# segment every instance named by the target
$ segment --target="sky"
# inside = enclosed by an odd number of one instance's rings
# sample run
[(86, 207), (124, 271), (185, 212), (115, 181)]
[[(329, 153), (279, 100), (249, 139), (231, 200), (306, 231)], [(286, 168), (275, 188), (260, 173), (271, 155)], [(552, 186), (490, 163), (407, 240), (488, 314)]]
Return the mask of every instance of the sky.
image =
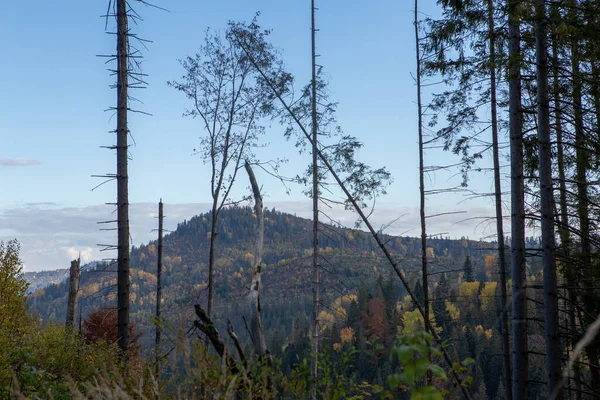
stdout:
[[(27, 271), (69, 267), (69, 261), (80, 253), (84, 262), (106, 257), (96, 244), (115, 241), (111, 233), (98, 231), (97, 221), (111, 219), (112, 207), (105, 205), (116, 198), (115, 182), (96, 187), (102, 180), (90, 176), (115, 172), (115, 154), (99, 147), (114, 144), (115, 116), (105, 110), (115, 104), (117, 92), (109, 87), (114, 81), (105, 60), (96, 56), (114, 52), (115, 36), (104, 32), (108, 0), (47, 2), (6, 2), (0, 15), (0, 46), (6, 56), (0, 66), (0, 240), (16, 238), (22, 243), (21, 256)], [(175, 229), (178, 222), (209, 210), (210, 196), (207, 165), (193, 151), (203, 133), (199, 121), (181, 117), (190, 101), (166, 84), (184, 74), (178, 60), (196, 52), (208, 27), (224, 32), (229, 20), (249, 21), (260, 10), (259, 24), (273, 31), (270, 41), (282, 51), (286, 66), (302, 84), (308, 81), (310, 70), (310, 1), (224, 0), (213, 2), (155, 0), (157, 5), (167, 8), (168, 12), (134, 4), (143, 21), (130, 27), (141, 37), (152, 41), (144, 51), (143, 69), (150, 86), (133, 94), (142, 102), (135, 106), (153, 116), (135, 114), (130, 116), (130, 129), (134, 138), (129, 169), (132, 237), (134, 246), (155, 238), (156, 204), (161, 197), (165, 203), (166, 229)], [(365, 142), (357, 157), (375, 167), (387, 166), (394, 180), (386, 196), (379, 200), (374, 218), (378, 227), (397, 219), (388, 229), (388, 233), (418, 236), (418, 162), (414, 47), (413, 1), (382, 0), (356, 2), (332, 0), (317, 2), (317, 51), (330, 85), (331, 98), (339, 102), (337, 118), (344, 131)], [(490, 224), (482, 223), (480, 217), (493, 215), (493, 204), (487, 199), (469, 200), (461, 195), (428, 196), (428, 214), (462, 211), (465, 213), (430, 219), (429, 233), (444, 233), (451, 237), (481, 238), (494, 234)], [(295, 186), (289, 195), (278, 182), (261, 173), (266, 206), (310, 217), (310, 203)], [(293, 143), (283, 139), (283, 128), (273, 123), (267, 131), (269, 146), (263, 150), (263, 157), (285, 156), (290, 160), (281, 172), (295, 175), (307, 167), (311, 155), (298, 155)], [(427, 177), (427, 188), (455, 186), (455, 172), (440, 172)], [(426, 164), (439, 165), (455, 161), (452, 155), (433, 150), (426, 153)], [(477, 190), (491, 192), (492, 176), (488, 173), (472, 179)], [(337, 209), (330, 211), (338, 220), (351, 224), (355, 217)], [(424, 3), (421, 16), (436, 15), (434, 0)], [(245, 181), (235, 188), (236, 197), (248, 193)], [(114, 29), (114, 21), (108, 21), (109, 31)]]

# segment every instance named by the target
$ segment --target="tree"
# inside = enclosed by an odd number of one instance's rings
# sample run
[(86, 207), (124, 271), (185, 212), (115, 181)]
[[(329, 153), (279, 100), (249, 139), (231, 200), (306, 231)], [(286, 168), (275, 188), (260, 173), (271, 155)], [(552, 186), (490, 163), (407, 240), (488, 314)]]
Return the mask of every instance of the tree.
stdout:
[(251, 315), (250, 320), (250, 324), (254, 348), (257, 355), (260, 359), (265, 359), (270, 366), (272, 360), (268, 351), (264, 334), (261, 314), (260, 293), (262, 282), (261, 277), (262, 269), (264, 266), (263, 262), (264, 244), (264, 226), (263, 205), (262, 196), (254, 173), (249, 163), (245, 162), (245, 168), (249, 177), (255, 203), (255, 212), (257, 224), (256, 231), (256, 241), (252, 275), (252, 281), (249, 295)]
[(540, 199), (542, 252), (544, 299), (544, 311), (546, 342), (547, 390), (557, 400), (562, 399), (562, 392), (559, 387), (561, 379), (561, 355), (558, 316), (558, 296), (556, 272), (554, 221), (554, 199), (552, 179), (552, 173), (550, 129), (550, 116), (548, 86), (547, 33), (546, 10), (544, 0), (537, 0), (535, 4), (536, 14), (536, 62), (538, 134), (539, 152)]
[(161, 336), (161, 313), (162, 291), (162, 273), (163, 267), (162, 263), (163, 243), (163, 223), (164, 219), (163, 214), (163, 203), (161, 198), (158, 207), (158, 240), (157, 263), (156, 286), (156, 307), (155, 316), (156, 320), (155, 337), (155, 379), (159, 379), (160, 354)]
[(203, 158), (204, 163), (210, 163), (210, 188), (212, 200), (210, 233), (209, 237), (210, 243), (208, 271), (208, 316), (212, 317), (214, 305), (215, 281), (215, 250), (217, 238), (217, 225), (220, 212), (225, 206), (237, 203), (230, 198), (230, 193), (235, 182), (239, 171), (244, 165), (245, 159), (254, 162), (253, 149), (264, 130), (259, 121), (267, 109), (268, 103), (264, 101), (269, 97), (262, 87), (256, 84), (254, 68), (242, 51), (236, 47), (231, 35), (227, 34), (225, 40), (216, 32), (207, 31), (204, 42), (195, 56), (190, 56), (180, 62), (186, 73), (179, 81), (169, 82), (169, 85), (182, 92), (192, 101), (193, 107), (185, 111), (184, 115), (200, 119), (205, 135), (201, 137), (200, 146), (195, 152)]
[(512, 284), (512, 311), (513, 353), (512, 384), (512, 399), (527, 399), (528, 385), (527, 309), (526, 293), (525, 232), (523, 153), (522, 107), (521, 100), (521, 70), (520, 3), (516, 0), (508, 0), (509, 65), (508, 71), (509, 89), (509, 112), (511, 191), (511, 262)]
[[(501, 326), (503, 341), (503, 350), (505, 381), (507, 386), (511, 386), (511, 368), (510, 345), (508, 318), (507, 274), (505, 249), (502, 202), (501, 170), (499, 152), (498, 127), (497, 85), (496, 72), (497, 67), (496, 56), (496, 32), (494, 20), (494, 4), (493, 0), (487, 0), (489, 45), (490, 61), (489, 65), (490, 79), (491, 132), (492, 134), (492, 148), (494, 168), (494, 195), (496, 219), (496, 228), (498, 247), (498, 257), (501, 303)], [(512, 400), (512, 391), (508, 396), (508, 400)]]
[[(496, 23), (497, 15), (493, 0), (484, 2), (462, 1), (444, 1), (439, 2), (444, 11), (442, 20), (430, 21), (430, 28), (426, 43), (426, 49), (431, 51), (433, 56), (425, 63), (425, 71), (441, 75), (445, 85), (444, 92), (434, 94), (434, 99), (431, 105), (434, 115), (432, 121), (433, 125), (437, 124), (439, 111), (446, 111), (444, 116), (447, 124), (438, 131), (438, 136), (445, 139), (445, 150), (451, 150), (456, 154), (462, 156), (461, 171), (463, 175), (463, 187), (468, 183), (468, 175), (477, 158), (482, 158), (483, 151), (471, 152), (472, 144), (478, 145), (485, 150), (491, 147), (493, 161), (494, 193), (500, 288), (500, 295), (502, 300), (501, 315), (504, 361), (506, 385), (510, 386), (511, 373), (506, 282), (506, 266), (503, 221), (499, 133), (501, 123), (498, 110), (505, 101), (497, 95), (504, 92), (501, 85), (505, 82), (502, 78), (498, 79), (497, 72), (506, 65), (503, 49), (505, 45), (505, 29), (496, 25), (504, 26), (506, 13), (502, 12), (500, 25)], [(490, 117), (491, 145), (483, 142), (480, 138), (482, 132), (480, 116), (484, 114), (482, 108), (489, 108)], [(512, 398), (512, 392), (508, 391), (508, 399)], [(470, 132), (465, 136), (464, 131)], [(460, 138), (456, 138), (461, 133)]]
[(475, 281), (473, 268), (470, 256), (467, 256), (463, 265), (463, 270), (464, 274), (463, 279), (466, 282), (473, 282)]
[(23, 275), (22, 263), (19, 257), (20, 246), (16, 239), (6, 242), (0, 241), (0, 380), (10, 379), (11, 361), (11, 353), (17, 349), (22, 341), (26, 330), (32, 328), (33, 320), (27, 311), (27, 294), (28, 284)]
[(312, 399), (317, 400), (317, 394), (318, 370), (319, 358), (319, 342), (320, 322), (319, 323), (320, 294), (319, 242), (319, 178), (318, 141), (318, 135), (319, 129), (318, 124), (317, 103), (318, 99), (317, 94), (317, 77), (316, 54), (315, 0), (311, 0), (311, 116), (312, 152), (312, 196), (313, 218), (313, 252), (312, 256), (313, 272), (313, 323), (312, 342), (313, 348), (312, 371), (313, 386), (312, 389)]
[[(95, 343), (104, 342), (110, 345), (117, 344), (119, 340), (118, 325), (118, 313), (113, 309), (100, 309), (91, 312), (82, 323), (82, 332), (85, 342), (89, 344)], [(129, 324), (129, 335), (131, 339), (127, 350), (131, 358), (136, 356), (141, 346), (137, 343), (141, 337), (141, 333), (135, 333), (135, 323)]]
[(129, 274), (130, 248), (128, 178), (128, 121), (129, 53), (127, 0), (117, 0), (116, 4), (117, 8), (117, 100), (117, 182), (118, 258), (117, 262), (118, 266), (118, 342), (126, 363), (128, 358), (128, 349), (130, 348), (129, 307), (130, 278)]
[(417, 280), (417, 282), (416, 282), (413, 290), (416, 298), (422, 305), (424, 302), (424, 291), (423, 286), (421, 282), (421, 280)]
[[(430, 331), (429, 304), (428, 267), (427, 260), (427, 235), (426, 224), (425, 201), (425, 186), (424, 181), (425, 177), (424, 158), (423, 116), (421, 94), (421, 61), (419, 33), (418, 0), (414, 1), (414, 26), (416, 54), (416, 76), (417, 98), (417, 112), (418, 124), (417, 128), (418, 134), (419, 164), (420, 221), (421, 231), (421, 268), (422, 290), (423, 296), (422, 300), (424, 307), (424, 317), (426, 331)], [(427, 375), (429, 381), (431, 376)]]

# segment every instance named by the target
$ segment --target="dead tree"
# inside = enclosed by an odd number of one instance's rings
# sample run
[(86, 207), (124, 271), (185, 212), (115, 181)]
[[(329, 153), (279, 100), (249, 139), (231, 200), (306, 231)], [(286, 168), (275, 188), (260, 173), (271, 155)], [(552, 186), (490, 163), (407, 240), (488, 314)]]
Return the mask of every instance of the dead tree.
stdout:
[(76, 312), (77, 308), (79, 286), (80, 274), (80, 258), (72, 261), (71, 262), (69, 278), (69, 288), (68, 301), (66, 321), (66, 326), (67, 330), (72, 330), (75, 325)]
[(118, 344), (123, 354), (123, 359), (126, 366), (128, 361), (128, 354), (130, 338), (129, 327), (129, 309), (130, 277), (129, 273), (130, 255), (129, 204), (128, 189), (128, 88), (129, 68), (128, 29), (127, 0), (116, 0), (117, 11), (116, 15), (117, 21), (117, 126), (116, 132), (117, 138), (116, 150), (117, 154), (117, 224), (118, 240), (117, 249), (118, 253), (117, 258), (118, 277), (117, 282), (118, 288), (117, 292), (118, 312)]
[(262, 260), (264, 252), (264, 227), (263, 204), (261, 193), (253, 171), (249, 163), (245, 161), (245, 168), (249, 178), (255, 201), (255, 211), (257, 224), (256, 233), (256, 244), (254, 258), (252, 277), (249, 294), (250, 312), (250, 326), (251, 338), (256, 355), (261, 359), (265, 359), (269, 365), (273, 362), (268, 351), (262, 325), (260, 297), (261, 281)]
[(420, 214), (421, 236), (421, 251), (422, 273), (424, 320), (424, 325), (427, 332), (431, 330), (429, 314), (429, 295), (428, 276), (427, 253), (427, 237), (425, 207), (424, 159), (423, 122), (423, 117), (421, 95), (421, 61), (419, 31), (418, 6), (418, 0), (414, 1), (414, 23), (416, 51), (416, 76), (417, 96), (418, 130), (419, 162), (419, 172)]
[(162, 290), (162, 262), (163, 240), (163, 203), (161, 198), (159, 203), (158, 226), (158, 238), (157, 261), (157, 277), (156, 300), (156, 312), (155, 316), (156, 320), (155, 341), (155, 376), (158, 377), (160, 356), (159, 356), (161, 340), (161, 328), (160, 324), (161, 312)]
[(319, 322), (320, 282), (319, 259), (319, 186), (318, 156), (317, 152), (318, 134), (317, 103), (317, 79), (316, 56), (316, 39), (315, 16), (315, 0), (311, 0), (311, 108), (312, 148), (312, 196), (313, 218), (313, 253), (312, 257), (313, 277), (313, 329), (312, 342), (313, 348), (312, 371), (313, 386), (312, 391), (312, 399), (316, 400), (317, 396), (318, 361), (319, 347), (319, 333), (320, 329)]
[(509, 335), (508, 314), (507, 277), (502, 202), (502, 194), (499, 149), (497, 104), (496, 51), (496, 31), (494, 21), (494, 7), (493, 0), (487, 0), (489, 43), (490, 60), (489, 64), (490, 82), (491, 133), (492, 135), (492, 147), (494, 170), (494, 191), (495, 203), (496, 225), (498, 248), (498, 259), (500, 292), (502, 308), (501, 313), (501, 326), (502, 332), (503, 354), (507, 400), (512, 400), (511, 382), (512, 378), (511, 373), (510, 339)]

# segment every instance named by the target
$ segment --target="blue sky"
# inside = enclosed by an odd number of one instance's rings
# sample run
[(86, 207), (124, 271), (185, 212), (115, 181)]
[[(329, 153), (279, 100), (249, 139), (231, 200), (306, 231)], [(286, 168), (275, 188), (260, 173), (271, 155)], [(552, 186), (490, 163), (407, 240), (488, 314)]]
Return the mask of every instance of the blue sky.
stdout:
[[(99, 54), (110, 54), (115, 47), (114, 36), (103, 32), (107, 0), (56, 2), (6, 2), (0, 15), (0, 46), (6, 56), (0, 68), (0, 240), (17, 236), (23, 243), (23, 258), (27, 269), (46, 269), (64, 267), (74, 251), (86, 251), (96, 258), (97, 226), (83, 216), (102, 218), (101, 204), (114, 201), (115, 184), (108, 184), (91, 191), (100, 181), (90, 175), (114, 172), (114, 154), (98, 147), (113, 144), (115, 120), (105, 109), (114, 105), (116, 93), (108, 87), (114, 81)], [(165, 83), (181, 76), (183, 72), (177, 60), (194, 53), (203, 40), (207, 26), (224, 31), (228, 20), (250, 20), (256, 11), (261, 11), (260, 25), (273, 30), (272, 41), (283, 53), (286, 65), (302, 84), (307, 81), (310, 71), (310, 5), (308, 1), (237, 0), (212, 2), (155, 0), (169, 12), (135, 5), (144, 20), (132, 28), (139, 36), (153, 41), (144, 55), (143, 72), (148, 73), (149, 88), (134, 93), (144, 104), (137, 106), (154, 116), (131, 115), (130, 128), (136, 141), (130, 164), (130, 202), (140, 204), (140, 219), (151, 216), (151, 204), (162, 198), (173, 207), (172, 228), (181, 219), (206, 211), (210, 198), (206, 166), (192, 152), (202, 132), (198, 122), (181, 116), (189, 101)], [(415, 88), (411, 73), (414, 69), (413, 1), (381, 0), (362, 2), (318, 1), (318, 54), (329, 80), (332, 98), (339, 101), (338, 120), (346, 132), (362, 139), (366, 145), (358, 157), (375, 167), (385, 165), (395, 178), (389, 193), (381, 202), (380, 221), (393, 220), (400, 207), (413, 212), (418, 205), (418, 186)], [(310, 162), (309, 155), (298, 156), (293, 144), (281, 138), (283, 129), (275, 125), (268, 130), (270, 145), (264, 155), (288, 156), (290, 162), (283, 171), (296, 174)], [(298, 187), (289, 196), (277, 182), (262, 175), (267, 203), (284, 205), (301, 213), (309, 206)], [(466, 209), (460, 198), (436, 197), (427, 200), (432, 210)], [(135, 245), (150, 239), (151, 221), (132, 221)], [(469, 223), (450, 226), (452, 236), (481, 236), (490, 234)], [(79, 215), (89, 240), (81, 242), (77, 229), (67, 229), (64, 215)], [(450, 174), (439, 173), (426, 183), (438, 187), (450, 186)], [(489, 213), (490, 201), (469, 202), (469, 212)], [(441, 164), (453, 159), (448, 154), (430, 152), (427, 156), (431, 164)], [(41, 237), (23, 224), (34, 227), (42, 221), (53, 221)], [(485, 191), (490, 190), (490, 176), (473, 180)], [(436, 14), (433, 0), (422, 5), (424, 14)], [(400, 231), (416, 229), (407, 222)], [(236, 193), (246, 193), (245, 181)], [(110, 207), (105, 207), (105, 216), (110, 216)]]

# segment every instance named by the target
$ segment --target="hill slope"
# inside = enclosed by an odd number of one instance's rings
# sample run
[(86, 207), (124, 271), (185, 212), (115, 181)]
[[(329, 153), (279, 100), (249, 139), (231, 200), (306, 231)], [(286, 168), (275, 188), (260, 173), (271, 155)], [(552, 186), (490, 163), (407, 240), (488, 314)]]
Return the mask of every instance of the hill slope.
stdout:
[[(308, 220), (273, 210), (265, 210), (265, 246), (262, 301), (264, 325), (267, 329), (267, 339), (277, 335), (289, 336), (297, 319), (307, 320), (310, 314), (312, 295), (311, 287), (312, 223)], [(203, 214), (179, 224), (177, 229), (164, 237), (163, 314), (174, 325), (190, 326), (193, 319), (193, 303), (205, 304), (210, 223), (211, 214)], [(356, 293), (361, 286), (373, 287), (380, 274), (393, 281), (399, 298), (406, 294), (396, 277), (388, 278), (391, 268), (370, 236), (365, 232), (325, 225), (320, 240), (322, 250), (322, 286), (324, 307), (342, 294)], [(251, 275), (250, 266), (253, 258), (255, 219), (250, 208), (231, 208), (223, 211), (219, 220), (217, 245), (215, 314), (218, 325), (230, 318), (242, 332), (243, 322), (240, 318), (247, 313), (246, 294)], [(156, 272), (156, 242), (133, 248), (131, 254), (132, 301), (131, 318), (144, 335), (143, 343), (149, 347), (153, 340), (152, 320), (155, 308)], [(436, 271), (449, 271), (449, 279), (457, 278), (467, 254), (471, 256), (476, 274), (483, 275), (484, 257), (493, 251), (494, 244), (467, 240), (429, 239), (432, 268)], [(98, 264), (83, 270), (81, 278), (82, 297), (80, 302), (83, 316), (97, 307), (116, 307), (116, 275), (114, 265)], [(45, 321), (64, 321), (67, 301), (67, 283), (63, 282), (36, 291), (30, 298), (30, 304)], [(409, 281), (414, 284), (420, 277), (420, 239), (405, 237), (384, 237), (391, 251), (399, 259)]]

